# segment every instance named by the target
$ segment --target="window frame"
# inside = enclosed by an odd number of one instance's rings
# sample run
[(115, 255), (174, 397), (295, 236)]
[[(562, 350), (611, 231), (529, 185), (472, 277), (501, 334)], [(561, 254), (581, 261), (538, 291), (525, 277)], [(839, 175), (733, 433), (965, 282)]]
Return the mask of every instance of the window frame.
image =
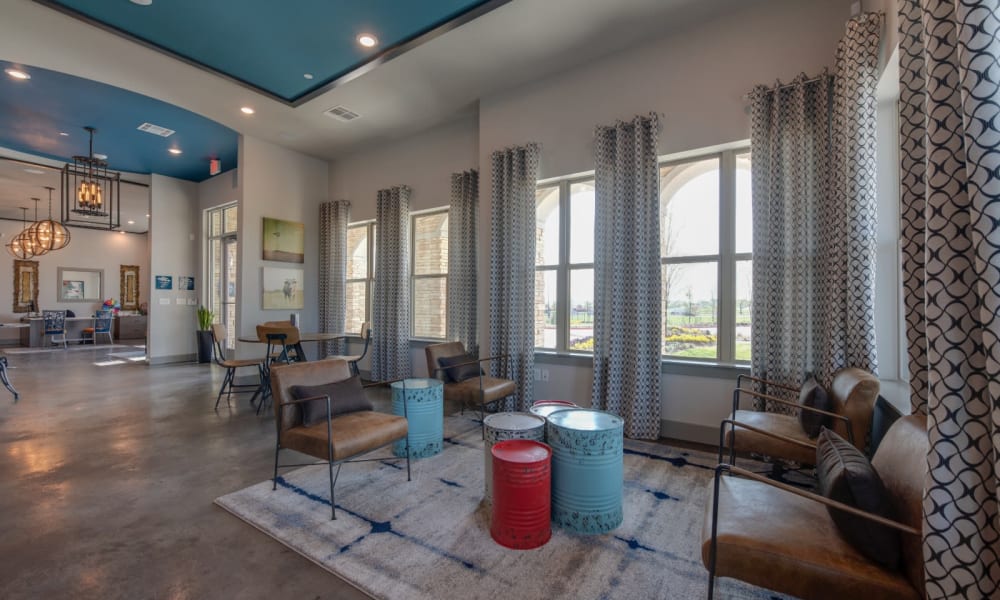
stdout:
[[(239, 244), (239, 204), (236, 200), (205, 209), (203, 213), (205, 233), (205, 253), (204, 253), (206, 280), (204, 304), (214, 315), (214, 321), (226, 324), (227, 338), (224, 343), (227, 350), (234, 349), (237, 336), (235, 329), (235, 318), (239, 303), (239, 286), (236, 287), (232, 303), (227, 302), (226, 276), (228, 272), (226, 265), (226, 249), (228, 244)], [(218, 283), (221, 289), (215, 290), (215, 268), (213, 262), (214, 247), (217, 242), (219, 251), (221, 271)], [(236, 229), (226, 230), (226, 212), (231, 209), (237, 210)], [(214, 215), (218, 216), (220, 230), (218, 234), (212, 234), (212, 220)], [(220, 305), (216, 307), (213, 294), (218, 291)], [(237, 264), (234, 269), (238, 277), (239, 267), (239, 255), (237, 250)], [(232, 305), (231, 310), (225, 307), (230, 304)]]
[[(657, 173), (664, 167), (692, 163), (714, 158), (718, 160), (719, 174), (719, 245), (717, 254), (672, 257), (660, 256), (661, 267), (668, 264), (715, 263), (717, 273), (717, 352), (715, 358), (686, 357), (663, 354), (661, 349), (661, 363), (693, 363), (701, 365), (730, 365), (744, 369), (751, 361), (736, 359), (736, 325), (737, 297), (736, 266), (741, 261), (753, 261), (753, 252), (736, 252), (736, 224), (738, 158), (750, 156), (750, 146), (748, 140), (722, 146), (657, 157)], [(559, 260), (557, 264), (534, 266), (534, 273), (556, 271), (556, 348), (536, 346), (535, 353), (590, 357), (594, 354), (590, 351), (569, 349), (571, 308), (570, 285), (572, 270), (594, 269), (594, 263), (569, 263), (571, 222), (571, 188), (574, 184), (596, 180), (592, 171), (564, 177), (542, 180), (536, 183), (536, 190), (557, 187), (559, 191)]]
[[(409, 259), (410, 279), (410, 300), (409, 304), (410, 322), (410, 340), (423, 341), (446, 341), (448, 328), (447, 300), (450, 266), (442, 273), (416, 275), (416, 267), (416, 225), (417, 219), (440, 214), (450, 215), (450, 208), (446, 206), (417, 211), (412, 211), (410, 215), (410, 255)], [(416, 283), (418, 279), (443, 279), (445, 283), (444, 288), (444, 336), (440, 337), (418, 336), (415, 331), (416, 324), (415, 313), (415, 303)]]
[[(374, 253), (375, 233), (376, 223), (375, 219), (369, 219), (348, 224), (348, 229), (365, 227), (366, 231), (366, 236), (365, 241), (367, 248), (366, 261), (367, 259), (366, 272), (366, 277), (362, 278), (345, 279), (345, 294), (351, 283), (365, 282), (365, 309), (362, 323), (366, 322), (371, 323), (372, 319), (372, 295), (374, 279)], [(347, 299), (345, 296), (345, 306)]]

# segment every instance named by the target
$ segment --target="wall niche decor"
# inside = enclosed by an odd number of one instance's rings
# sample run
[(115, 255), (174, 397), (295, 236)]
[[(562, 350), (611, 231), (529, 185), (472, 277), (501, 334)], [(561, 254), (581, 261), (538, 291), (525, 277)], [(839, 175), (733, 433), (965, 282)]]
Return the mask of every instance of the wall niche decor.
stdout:
[(120, 265), (120, 301), (122, 310), (138, 310), (140, 304), (139, 297), (140, 269), (138, 265)]

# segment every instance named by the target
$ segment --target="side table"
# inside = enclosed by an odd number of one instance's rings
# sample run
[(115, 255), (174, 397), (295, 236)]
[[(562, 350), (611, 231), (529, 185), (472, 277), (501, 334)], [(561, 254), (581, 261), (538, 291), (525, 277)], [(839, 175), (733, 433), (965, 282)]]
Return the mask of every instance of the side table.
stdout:
[[(406, 417), (408, 422), (408, 439), (410, 446), (410, 456), (415, 459), (433, 456), (441, 452), (443, 448), (443, 384), (439, 379), (419, 378), (411, 378), (391, 383), (393, 414)], [(392, 450), (396, 457), (406, 457), (406, 441), (402, 440), (393, 443)]]

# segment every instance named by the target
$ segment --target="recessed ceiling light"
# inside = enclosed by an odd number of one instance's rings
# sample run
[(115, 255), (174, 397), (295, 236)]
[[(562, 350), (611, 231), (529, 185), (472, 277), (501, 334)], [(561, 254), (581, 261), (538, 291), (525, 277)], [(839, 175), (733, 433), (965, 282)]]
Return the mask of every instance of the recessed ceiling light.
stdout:
[(305, 73), (304, 72), (303, 77), (308, 80), (312, 80), (314, 78), (313, 74), (309, 73)]
[(26, 168), (25, 167), (24, 172), (31, 174), (38, 175), (40, 175), (44, 174), (44, 171), (38, 169), (30, 168)]
[(365, 33), (361, 33), (357, 38), (358, 43), (363, 46), (367, 48), (371, 48), (378, 44), (378, 40), (373, 34)]
[(103, 160), (107, 160), (108, 156), (109, 155), (96, 153), (93, 156), (98, 159)]
[(177, 148), (170, 148), (169, 147), (168, 152), (175, 155), (179, 155), (182, 154), (182, 150)]
[(32, 77), (27, 72), (12, 68), (9, 68), (4, 71), (10, 76), (15, 79), (24, 80), (30, 79)]
[(69, 135), (69, 133), (60, 131), (59, 134), (61, 136), (68, 137)]
[(144, 6), (148, 6), (152, 4), (154, 0), (130, 0), (132, 3), (137, 5)]
[(244, 114), (251, 115), (255, 113), (255, 111), (252, 107), (245, 106), (240, 109)]
[(134, 225), (135, 223), (135, 221), (133, 220), (128, 220), (127, 223), (129, 225)]

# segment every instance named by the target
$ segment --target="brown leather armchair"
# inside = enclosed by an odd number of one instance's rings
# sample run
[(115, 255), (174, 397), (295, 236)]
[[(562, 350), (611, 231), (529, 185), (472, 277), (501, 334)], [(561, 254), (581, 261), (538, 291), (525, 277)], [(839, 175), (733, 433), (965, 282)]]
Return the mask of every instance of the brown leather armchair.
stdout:
[[(445, 380), (443, 388), (444, 399), (461, 403), (463, 411), (466, 404), (479, 408), (480, 420), (485, 419), (485, 410), (488, 405), (499, 401), (515, 393), (516, 389), (515, 383), (510, 380), (485, 375), (480, 371), (479, 377), (473, 377), (460, 382), (449, 382), (439, 361), (441, 358), (465, 355), (466, 351), (462, 342), (455, 341), (429, 345), (425, 347), (425, 353), (429, 377)], [(489, 358), (471, 359), (467, 362), (451, 366), (463, 366), (477, 363), (481, 364), (501, 357), (487, 357)]]
[[(846, 598), (885, 599), (924, 598), (923, 552), (921, 539), (923, 482), (927, 471), (926, 458), (929, 446), (925, 415), (911, 415), (898, 420), (886, 434), (872, 462), (884, 484), (898, 523), (727, 464), (717, 466), (712, 491), (714, 500), (707, 506), (702, 535), (702, 560), (709, 572), (709, 599), (713, 598), (715, 577), (731, 577), (781, 593), (803, 598), (838, 600)], [(865, 557), (841, 536), (827, 510), (828, 505), (900, 531), (902, 561), (900, 570), (889, 570)]]
[[(313, 386), (345, 380), (352, 376), (347, 361), (333, 359), (272, 366), (270, 373), (277, 431), (272, 489), (276, 489), (278, 469), (319, 463), (307, 463), (279, 465), (279, 452), (283, 449), (293, 450), (325, 461), (329, 468), (332, 519), (336, 519), (334, 490), (336, 478), (333, 470), (336, 465), (338, 475), (344, 462), (360, 462), (356, 458), (402, 439), (407, 439), (407, 480), (410, 481), (410, 463), (407, 418), (368, 410), (332, 416), (329, 395), (295, 400), (291, 392), (292, 385)], [(311, 426), (303, 425), (301, 404), (323, 397), (327, 404), (327, 419)], [(385, 458), (359, 460), (386, 460)]]
[(879, 381), (871, 374), (859, 368), (844, 368), (835, 375), (829, 394), (835, 410), (829, 412), (802, 406), (796, 403), (743, 387), (743, 381), (747, 380), (797, 393), (799, 389), (745, 375), (739, 377), (733, 395), (733, 411), (730, 418), (723, 420), (720, 427), (719, 463), (723, 461), (724, 449), (730, 450), (729, 463), (735, 465), (736, 451), (763, 455), (770, 458), (811, 465), (815, 462), (816, 444), (804, 431), (796, 414), (789, 414), (739, 409), (742, 396), (749, 396), (793, 407), (797, 410), (806, 410), (827, 415), (831, 420), (830, 427), (865, 453), (870, 434), (873, 410), (879, 393)]

